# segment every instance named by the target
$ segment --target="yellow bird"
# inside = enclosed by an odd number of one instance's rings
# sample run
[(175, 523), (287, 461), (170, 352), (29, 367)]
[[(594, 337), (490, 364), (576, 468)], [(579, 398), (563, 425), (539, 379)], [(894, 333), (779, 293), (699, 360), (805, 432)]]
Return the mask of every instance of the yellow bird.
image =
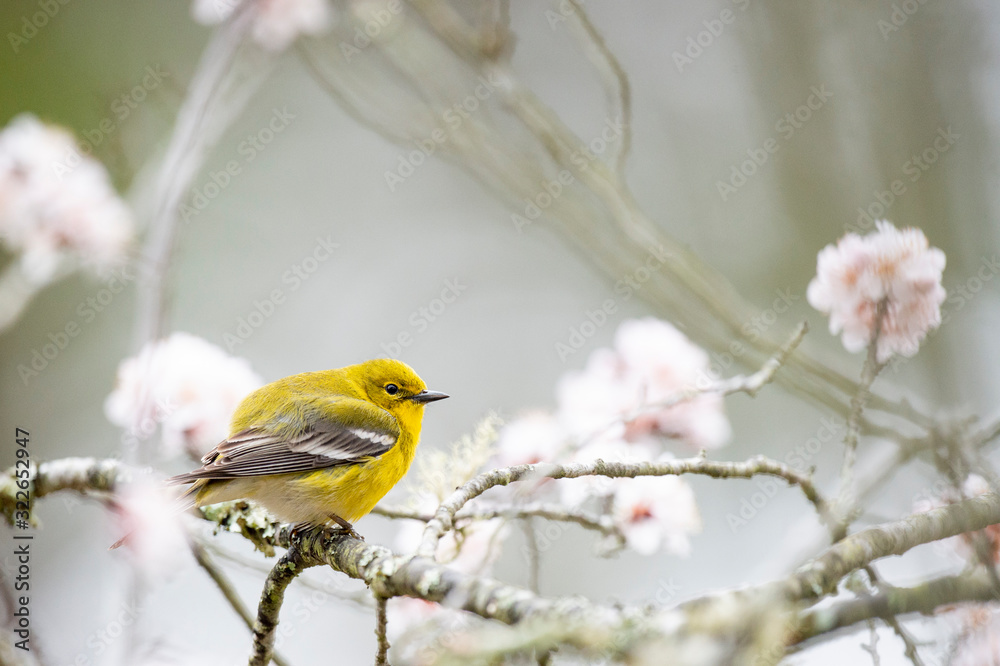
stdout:
[(404, 476), (411, 464), (419, 438), (425, 404), (450, 397), (443, 393), (427, 390), (425, 383), (407, 364), (391, 359), (378, 359), (338, 369), (293, 375), (269, 384), (251, 393), (236, 409), (231, 423), (230, 436), (202, 459), (202, 468), (170, 478), (168, 484), (193, 483), (183, 496), (191, 507), (247, 498), (261, 504), (278, 519), (293, 523), (323, 524), (333, 521), (353, 533), (352, 523), (370, 512), (381, 498)]

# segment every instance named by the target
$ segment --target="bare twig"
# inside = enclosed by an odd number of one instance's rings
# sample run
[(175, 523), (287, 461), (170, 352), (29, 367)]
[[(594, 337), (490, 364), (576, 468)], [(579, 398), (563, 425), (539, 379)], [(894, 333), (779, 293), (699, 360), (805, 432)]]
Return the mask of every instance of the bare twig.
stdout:
[(842, 538), (850, 525), (852, 512), (844, 509), (852, 504), (855, 493), (855, 484), (853, 473), (861, 425), (862, 414), (870, 396), (870, 388), (877, 376), (884, 366), (878, 359), (878, 344), (887, 307), (887, 298), (878, 303), (872, 335), (868, 347), (867, 354), (858, 388), (851, 400), (851, 407), (847, 422), (847, 430), (844, 443), (845, 449), (841, 474), (840, 489), (837, 504), (840, 515), (840, 523), (834, 532), (834, 540)]
[[(882, 616), (883, 621), (891, 627), (896, 635), (904, 642), (904, 653), (914, 666), (923, 666), (923, 662), (919, 655), (915, 640), (903, 626), (896, 616), (890, 613)], [(872, 583), (882, 594), (892, 593), (893, 587), (881, 579), (873, 564), (864, 568)]]
[[(191, 549), (198, 563), (213, 581), (233, 609), (251, 631), (254, 631), (254, 621), (249, 610), (240, 598), (235, 588), (226, 576), (216, 564), (202, 543), (193, 538), (189, 540)], [(272, 658), (275, 664), (279, 666), (288, 666), (288, 662), (278, 654), (274, 654)]]
[(522, 530), (525, 536), (527, 549), (526, 550), (529, 561), (528, 566), (528, 589), (539, 595), (540, 585), (540, 553), (537, 538), (534, 529), (533, 521), (530, 518), (522, 522)]
[(696, 458), (650, 462), (629, 463), (596, 461), (592, 463), (581, 463), (561, 465), (546, 463), (499, 468), (479, 475), (466, 483), (444, 500), (426, 526), (417, 554), (432, 558), (441, 537), (453, 528), (456, 514), (466, 504), (491, 488), (530, 478), (574, 478), (593, 475), (620, 478), (690, 474), (706, 475), (715, 478), (749, 478), (762, 474), (784, 478), (789, 484), (798, 486), (823, 519), (827, 519), (827, 506), (819, 495), (810, 477), (794, 470), (787, 465), (759, 456), (742, 463), (711, 461), (700, 457)]
[[(456, 524), (465, 521), (483, 521), (498, 518), (513, 520), (528, 520), (532, 518), (541, 518), (553, 521), (574, 523), (586, 528), (617, 539), (624, 539), (620, 529), (610, 517), (575, 509), (567, 509), (557, 504), (535, 503), (476, 506), (466, 508), (456, 514), (455, 519)], [(421, 512), (395, 507), (376, 507), (372, 513), (392, 518), (419, 520), (426, 523), (433, 519), (434, 512)]]
[(622, 136), (621, 145), (616, 155), (615, 170), (619, 181), (625, 182), (625, 167), (632, 140), (632, 105), (631, 88), (628, 75), (618, 59), (607, 45), (605, 39), (590, 18), (586, 10), (578, 0), (570, 0), (581, 32), (586, 38), (591, 48), (589, 55), (601, 75), (611, 103), (617, 103), (622, 125)]
[(808, 331), (808, 323), (802, 320), (786, 343), (754, 373), (748, 376), (740, 375), (712, 382), (703, 387), (690, 387), (664, 400), (642, 405), (621, 419), (628, 423), (645, 412), (665, 409), (696, 398), (701, 395), (710, 394), (726, 396), (738, 393), (745, 393), (753, 397), (766, 385), (773, 381), (777, 372), (786, 362), (792, 353), (799, 345)]

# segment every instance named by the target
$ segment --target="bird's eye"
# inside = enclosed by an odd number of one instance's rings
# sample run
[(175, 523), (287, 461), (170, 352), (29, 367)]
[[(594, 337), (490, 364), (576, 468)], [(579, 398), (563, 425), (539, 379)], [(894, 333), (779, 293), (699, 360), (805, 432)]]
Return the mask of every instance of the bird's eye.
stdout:
[(384, 387), (386, 392), (391, 395), (395, 395), (399, 390), (397, 385), (390, 383)]

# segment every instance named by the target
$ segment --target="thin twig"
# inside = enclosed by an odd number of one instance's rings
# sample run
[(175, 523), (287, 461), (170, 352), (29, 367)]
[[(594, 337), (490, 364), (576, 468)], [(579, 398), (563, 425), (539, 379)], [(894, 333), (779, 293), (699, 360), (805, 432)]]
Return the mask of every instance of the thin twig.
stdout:
[(480, 474), (460, 487), (444, 500), (426, 526), (417, 553), (426, 557), (433, 557), (439, 540), (453, 527), (456, 513), (470, 501), (495, 486), (504, 486), (519, 480), (543, 478), (574, 478), (593, 475), (620, 478), (690, 474), (706, 475), (715, 478), (749, 478), (762, 474), (777, 476), (800, 488), (825, 522), (828, 518), (826, 503), (819, 495), (810, 477), (776, 461), (759, 456), (741, 463), (713, 461), (701, 457), (653, 462), (630, 463), (597, 461), (562, 465), (547, 463), (521, 465), (497, 469)]
[(738, 393), (745, 393), (753, 397), (766, 385), (773, 381), (778, 370), (783, 367), (792, 353), (799, 345), (808, 331), (808, 322), (802, 321), (796, 328), (792, 335), (780, 349), (762, 365), (758, 371), (749, 376), (739, 375), (712, 382), (704, 387), (691, 387), (677, 393), (664, 400), (642, 405), (622, 418), (626, 423), (649, 411), (666, 409), (706, 394), (726, 396)]
[(615, 160), (615, 169), (618, 178), (623, 184), (625, 180), (625, 166), (632, 142), (632, 98), (629, 77), (618, 59), (607, 45), (603, 36), (592, 21), (579, 0), (570, 0), (575, 16), (584, 34), (597, 57), (590, 56), (601, 75), (610, 100), (617, 99), (622, 126), (622, 134), (621, 145)]
[(528, 589), (538, 595), (540, 586), (540, 554), (537, 536), (536, 536), (532, 519), (523, 520), (522, 526), (526, 541), (528, 561)]
[[(566, 509), (557, 504), (535, 503), (494, 505), (468, 507), (457, 513), (454, 520), (456, 524), (465, 521), (483, 521), (498, 518), (513, 520), (528, 520), (538, 518), (560, 522), (571, 522), (604, 535), (623, 539), (622, 531), (609, 516), (596, 514), (576, 509)], [(419, 520), (426, 523), (434, 518), (434, 512), (421, 512), (398, 507), (376, 507), (372, 513), (391, 518)]]
[[(254, 621), (249, 609), (243, 602), (235, 588), (226, 576), (213, 560), (204, 545), (195, 539), (190, 539), (190, 547), (198, 563), (214, 582), (230, 605), (237, 614), (244, 622), (248, 629), (254, 631)], [(289, 666), (289, 662), (275, 652), (272, 658), (275, 664), (279, 666)]]
[(878, 359), (878, 344), (887, 307), (887, 299), (882, 299), (877, 307), (874, 325), (859, 385), (857, 391), (851, 400), (851, 408), (847, 422), (847, 430), (844, 442), (845, 449), (837, 505), (840, 516), (840, 522), (833, 535), (835, 541), (843, 537), (851, 522), (851, 512), (843, 509), (853, 503), (855, 492), (853, 473), (860, 431), (862, 415), (870, 395), (870, 387), (884, 366)]
[(375, 631), (378, 646), (375, 661), (375, 666), (389, 666), (388, 656), (388, 652), (390, 645), (387, 635), (387, 598), (379, 595), (374, 595), (376, 606), (375, 614), (376, 622)]
[[(904, 643), (904, 653), (914, 666), (924, 666), (922, 660), (919, 655), (915, 640), (903, 626), (896, 616), (890, 613), (888, 613), (882, 616), (883, 621), (892, 628), (894, 632)], [(865, 567), (865, 570), (868, 575), (870, 580), (877, 590), (884, 594), (892, 593), (893, 587), (880, 578), (873, 564)]]

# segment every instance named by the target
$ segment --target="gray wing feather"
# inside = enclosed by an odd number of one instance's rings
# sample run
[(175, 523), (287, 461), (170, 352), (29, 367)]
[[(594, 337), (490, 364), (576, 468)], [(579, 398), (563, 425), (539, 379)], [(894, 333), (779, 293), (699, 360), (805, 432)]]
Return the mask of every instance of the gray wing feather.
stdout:
[(229, 479), (249, 476), (282, 474), (327, 468), (357, 462), (365, 458), (381, 456), (395, 446), (399, 436), (398, 427), (393, 419), (382, 428), (344, 426), (326, 421), (291, 437), (285, 437), (268, 433), (260, 429), (248, 429), (234, 435), (221, 443), (202, 459), (203, 467), (168, 479), (169, 484), (189, 483), (199, 479)]

